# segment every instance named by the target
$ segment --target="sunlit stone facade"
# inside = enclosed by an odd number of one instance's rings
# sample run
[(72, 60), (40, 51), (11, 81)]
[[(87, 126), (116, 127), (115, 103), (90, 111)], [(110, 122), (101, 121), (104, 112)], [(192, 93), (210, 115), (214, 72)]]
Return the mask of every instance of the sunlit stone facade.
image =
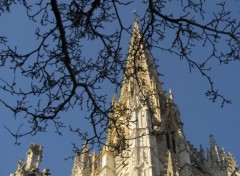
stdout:
[[(130, 45), (129, 54), (119, 100), (113, 100), (113, 111), (112, 118), (117, 119), (115, 125), (110, 123), (106, 145), (99, 154), (92, 153), (88, 151), (88, 146), (84, 145), (83, 154), (75, 157), (74, 165), (72, 171), (72, 176), (240, 176), (239, 172), (233, 157), (230, 153), (225, 153), (224, 149), (220, 149), (217, 145), (213, 136), (210, 136), (210, 147), (206, 152), (201, 146), (198, 150), (186, 140), (183, 130), (183, 125), (181, 121), (179, 109), (173, 100), (173, 96), (170, 90), (168, 97), (163, 91), (162, 87), (157, 75), (153, 61), (141, 41), (141, 33), (138, 28), (138, 24), (136, 20), (135, 22)], [(114, 147), (108, 147), (106, 146), (116, 146)]]
[(9, 175), (12, 176), (45, 176), (50, 175), (49, 170), (50, 169), (43, 169), (43, 171), (40, 171), (39, 168), (41, 163), (42, 157), (43, 147), (39, 145), (33, 144), (31, 144), (27, 153), (26, 152), (27, 157), (27, 161), (25, 163), (21, 158), (18, 162), (17, 169), (15, 173)]

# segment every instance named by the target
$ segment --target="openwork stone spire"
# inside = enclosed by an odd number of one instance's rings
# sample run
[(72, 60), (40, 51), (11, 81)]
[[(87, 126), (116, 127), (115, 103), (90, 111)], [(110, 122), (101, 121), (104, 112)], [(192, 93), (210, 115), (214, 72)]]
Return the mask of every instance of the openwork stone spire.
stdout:
[[(119, 98), (113, 97), (112, 104), (112, 110), (109, 116), (109, 121), (108, 136), (106, 142), (99, 154), (91, 153), (86, 153), (76, 157), (73, 172), (73, 176), (101, 176), (105, 175), (110, 176), (171, 176), (188, 176), (192, 175), (205, 176), (229, 176), (233, 174), (240, 176), (232, 156), (219, 149), (213, 137), (211, 137), (211, 148), (206, 152), (208, 157), (206, 157), (203, 147), (200, 147), (200, 151), (188, 142), (183, 131), (183, 124), (181, 121), (180, 112), (177, 106), (174, 102), (171, 89), (168, 96), (165, 95), (160, 82), (153, 59), (149, 51), (139, 28), (137, 18), (134, 22), (126, 66)], [(88, 162), (88, 164), (82, 164)]]

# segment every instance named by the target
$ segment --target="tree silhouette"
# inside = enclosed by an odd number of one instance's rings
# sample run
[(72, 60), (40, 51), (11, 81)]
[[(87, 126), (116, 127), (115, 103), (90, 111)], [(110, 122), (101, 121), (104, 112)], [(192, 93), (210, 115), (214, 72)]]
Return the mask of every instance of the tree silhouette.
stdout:
[[(35, 34), (36, 42), (33, 49), (28, 52), (21, 51), (18, 46), (13, 46), (6, 36), (0, 34), (0, 66), (8, 69), (14, 75), (12, 80), (6, 80), (0, 77), (0, 89), (15, 100), (14, 104), (7, 99), (0, 99), (1, 103), (13, 112), (15, 118), (24, 118), (30, 124), (30, 128), (22, 130), (21, 125), (15, 134), (7, 127), (6, 127), (15, 138), (17, 143), (19, 138), (26, 135), (33, 135), (39, 132), (45, 132), (49, 123), (54, 123), (57, 132), (61, 134), (61, 129), (64, 125), (59, 114), (73, 108), (78, 108), (87, 113), (85, 117), (92, 126), (93, 135), (89, 135), (85, 130), (71, 128), (70, 130), (78, 134), (82, 139), (94, 144), (102, 144), (105, 139), (104, 135), (110, 123), (115, 123), (111, 117), (112, 107), (108, 101), (106, 92), (100, 91), (104, 84), (112, 84), (118, 90), (122, 80), (118, 77), (125, 69), (126, 57), (122, 50), (123, 36), (131, 34), (132, 25), (125, 25), (122, 10), (126, 7), (140, 5), (143, 11), (137, 15), (141, 27), (142, 35), (140, 42), (144, 44), (150, 55), (155, 60), (159, 59), (150, 51), (159, 50), (176, 55), (181, 59), (187, 61), (190, 71), (195, 68), (210, 83), (206, 95), (214, 102), (219, 100), (222, 106), (226, 103), (232, 103), (216, 88), (209, 72), (212, 68), (211, 62), (216, 61), (223, 65), (239, 60), (240, 42), (240, 22), (230, 10), (232, 4), (238, 5), (236, 1), (215, 4), (211, 2), (186, 0), (173, 1), (169, 0), (144, 0), (140, 2), (115, 0), (72, 0), (68, 2), (53, 0), (49, 1), (3, 0), (0, 4), (0, 17), (6, 13), (14, 13), (11, 9), (15, 6), (25, 7), (26, 15), (36, 29)], [(93, 46), (94, 54), (86, 52), (86, 47)], [(207, 51), (203, 58), (199, 58), (197, 52)], [(27, 83), (23, 86), (19, 85), (22, 81)]]

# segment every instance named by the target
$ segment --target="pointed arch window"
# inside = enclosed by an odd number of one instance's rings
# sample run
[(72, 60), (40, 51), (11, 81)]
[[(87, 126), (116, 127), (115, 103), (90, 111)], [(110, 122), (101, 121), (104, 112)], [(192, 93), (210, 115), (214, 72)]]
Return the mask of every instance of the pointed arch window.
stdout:
[(165, 125), (166, 137), (166, 141), (167, 147), (168, 149), (174, 151), (172, 152), (176, 153), (176, 143), (174, 137), (174, 132), (173, 132), (171, 127), (169, 123), (166, 123)]
[(170, 141), (170, 137), (168, 133), (166, 133), (166, 137), (167, 147), (169, 149), (171, 149)]

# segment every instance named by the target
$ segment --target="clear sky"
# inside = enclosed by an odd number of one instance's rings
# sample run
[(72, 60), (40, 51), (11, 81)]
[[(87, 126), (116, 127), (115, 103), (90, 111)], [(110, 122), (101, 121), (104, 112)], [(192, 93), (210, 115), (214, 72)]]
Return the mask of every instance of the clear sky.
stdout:
[[(194, 146), (199, 147), (200, 143), (205, 148), (209, 147), (209, 135), (213, 134), (219, 147), (224, 147), (226, 151), (230, 151), (240, 163), (240, 95), (239, 62), (235, 62), (231, 64), (223, 66), (219, 66), (217, 62), (212, 65), (216, 68), (211, 73), (218, 88), (222, 92), (232, 101), (232, 105), (227, 105), (222, 108), (219, 103), (212, 103), (204, 94), (208, 87), (207, 81), (203, 79), (201, 75), (194, 69), (190, 75), (187, 63), (183, 60), (169, 54), (158, 51), (156, 51), (159, 61), (157, 64), (159, 65), (158, 71), (164, 75), (159, 78), (163, 83), (164, 90), (172, 89), (174, 97), (174, 101), (179, 107), (186, 137)], [(1, 162), (0, 167), (0, 175), (8, 175), (16, 170), (18, 160), (22, 158), (25, 160), (26, 153), (31, 143), (40, 144), (44, 146), (43, 157), (41, 168), (49, 168), (53, 176), (70, 176), (73, 163), (73, 159), (63, 160), (72, 155), (72, 147), (71, 143), (76, 142), (81, 146), (82, 142), (78, 137), (68, 131), (68, 126), (64, 131), (63, 136), (59, 136), (50, 128), (48, 132), (43, 134), (39, 134), (35, 136), (28, 136), (21, 139), (21, 145), (14, 145), (14, 139), (3, 126), (8, 126), (14, 128), (16, 125), (11, 113), (0, 105), (0, 144), (1, 148), (0, 153)], [(5, 34), (9, 35), (9, 39), (13, 45), (20, 45), (22, 49), (28, 49), (32, 47), (34, 41), (29, 34), (33, 32), (33, 28), (29, 25), (24, 17), (24, 12), (20, 9), (13, 9), (11, 14), (0, 16), (0, 34)], [(80, 110), (76, 109), (62, 114), (63, 120), (67, 124), (79, 124), (80, 127), (85, 125), (82, 119)], [(137, 9), (141, 12), (141, 6), (132, 6), (122, 12), (123, 17), (129, 24), (133, 23), (134, 15), (130, 12)], [(127, 51), (130, 38), (131, 36), (127, 35), (123, 37), (126, 43), (123, 47), (124, 51)], [(110, 95), (114, 93), (114, 89), (110, 87), (104, 90)], [(0, 77), (7, 78), (9, 73), (0, 71)], [(232, 10), (239, 11), (239, 6), (233, 6)], [(2, 91), (0, 98), (6, 98)], [(205, 53), (199, 51), (199, 56)], [(92, 48), (88, 48), (90, 53)]]

